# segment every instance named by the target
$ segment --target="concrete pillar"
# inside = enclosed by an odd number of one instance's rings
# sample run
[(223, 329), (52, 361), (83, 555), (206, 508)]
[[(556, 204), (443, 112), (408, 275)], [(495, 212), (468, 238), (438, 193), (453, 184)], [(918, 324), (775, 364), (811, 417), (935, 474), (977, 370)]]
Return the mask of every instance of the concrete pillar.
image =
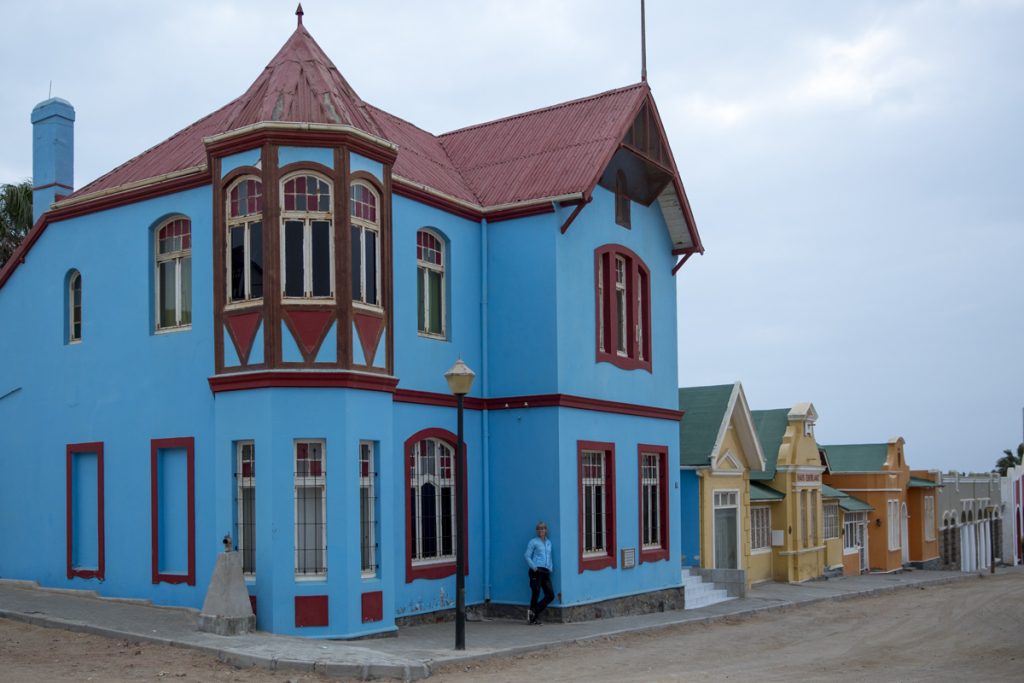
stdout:
[(75, 111), (70, 103), (60, 98), (51, 98), (36, 105), (31, 114), (33, 129), (33, 223), (46, 211), (55, 200), (57, 195), (68, 195), (73, 191), (74, 131)]

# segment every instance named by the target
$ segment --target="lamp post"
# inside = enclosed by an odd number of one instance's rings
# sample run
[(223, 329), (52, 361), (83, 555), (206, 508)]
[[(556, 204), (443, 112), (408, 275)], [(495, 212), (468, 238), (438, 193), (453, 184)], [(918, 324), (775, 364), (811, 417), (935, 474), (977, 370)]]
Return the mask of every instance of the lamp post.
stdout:
[(466, 619), (464, 571), (465, 563), (465, 514), (464, 503), (466, 495), (466, 480), (464, 450), (463, 409), (463, 398), (470, 391), (475, 374), (460, 358), (444, 375), (450, 390), (457, 398), (457, 444), (455, 474), (456, 484), (455, 498), (456, 522), (456, 587), (455, 650), (465, 650), (465, 625)]

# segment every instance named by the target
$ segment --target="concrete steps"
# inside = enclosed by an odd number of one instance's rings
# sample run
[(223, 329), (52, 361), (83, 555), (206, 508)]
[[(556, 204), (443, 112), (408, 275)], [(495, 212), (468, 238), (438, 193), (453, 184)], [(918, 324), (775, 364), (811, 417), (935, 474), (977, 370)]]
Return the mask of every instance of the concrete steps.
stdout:
[(681, 571), (685, 594), (685, 610), (695, 609), (734, 599), (728, 595), (726, 589), (718, 589), (712, 582), (706, 582), (699, 574), (691, 573), (690, 568), (685, 568)]

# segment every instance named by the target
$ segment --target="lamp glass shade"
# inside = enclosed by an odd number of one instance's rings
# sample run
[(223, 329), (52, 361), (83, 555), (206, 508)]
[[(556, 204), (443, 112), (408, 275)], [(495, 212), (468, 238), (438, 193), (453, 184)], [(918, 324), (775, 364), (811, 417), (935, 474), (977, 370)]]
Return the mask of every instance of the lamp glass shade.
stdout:
[(451, 393), (458, 395), (464, 395), (469, 393), (475, 378), (475, 373), (459, 358), (455, 364), (444, 375), (448, 384)]

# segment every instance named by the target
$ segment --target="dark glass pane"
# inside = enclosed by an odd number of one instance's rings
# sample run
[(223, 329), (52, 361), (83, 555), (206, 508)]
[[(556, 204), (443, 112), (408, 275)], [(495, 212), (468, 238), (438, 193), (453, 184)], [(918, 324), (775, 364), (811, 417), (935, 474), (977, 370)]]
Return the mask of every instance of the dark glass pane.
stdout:
[(180, 324), (185, 325), (190, 325), (192, 321), (191, 314), (191, 299), (192, 285), (191, 281), (192, 269), (191, 256), (181, 258), (180, 273), (180, 286), (181, 290), (180, 301), (181, 306), (180, 313)]
[(306, 211), (307, 207), (307, 196), (305, 193), (296, 195), (295, 200), (295, 209), (299, 211)]
[(230, 231), (230, 298), (233, 302), (245, 299), (244, 280), (244, 226), (233, 226)]
[(370, 304), (378, 304), (377, 282), (377, 236), (375, 232), (371, 231), (365, 231), (365, 258), (366, 274), (365, 278), (366, 294), (365, 301)]
[(332, 257), (330, 246), (330, 221), (312, 221), (312, 259), (311, 257), (313, 296), (331, 296), (330, 269), (330, 261)]
[(371, 502), (369, 496), (369, 490), (365, 487), (360, 487), (360, 537), (361, 559), (361, 569), (366, 570), (371, 568), (370, 556), (371, 554), (370, 539), (370, 508)]
[(303, 257), (304, 225), (302, 221), (287, 221), (285, 225), (285, 295), (291, 297), (302, 297), (304, 293), (304, 270)]
[(245, 487), (241, 489), (242, 495), (242, 515), (241, 528), (243, 552), (242, 556), (244, 573), (253, 573), (255, 569), (255, 489), (251, 487)]
[(426, 331), (425, 324), (425, 311), (426, 305), (424, 297), (424, 279), (426, 269), (421, 267), (417, 269), (417, 276), (416, 280), (417, 284), (418, 331)]
[(250, 224), (249, 228), (250, 250), (250, 284), (251, 290), (250, 294), (251, 298), (260, 298), (263, 294), (263, 262), (262, 239), (262, 222), (255, 222)]
[(353, 226), (351, 229), (351, 265), (352, 287), (352, 296), (353, 300), (362, 300), (362, 294), (361, 281), (362, 277), (360, 262), (361, 264), (361, 242), (360, 238), (361, 232), (360, 228)]
[(454, 555), (452, 531), (454, 510), (453, 507), (452, 487), (442, 487), (441, 492), (441, 554), (447, 556)]
[(162, 261), (159, 266), (159, 305), (160, 327), (171, 327), (176, 325), (175, 294), (175, 261)]
[(428, 483), (421, 486), (421, 497), (422, 513), (421, 522), (423, 534), (421, 546), (423, 558), (429, 558), (436, 557), (438, 553), (437, 532), (437, 493), (433, 484)]
[[(409, 493), (410, 528), (414, 530), (416, 529), (418, 505), (416, 494), (416, 488), (410, 488)], [(413, 557), (418, 558), (422, 556), (416, 549), (415, 543), (413, 543)]]
[(436, 334), (442, 333), (442, 277), (440, 273), (436, 271), (428, 271), (428, 288), (430, 313), (429, 320), (429, 331)]

